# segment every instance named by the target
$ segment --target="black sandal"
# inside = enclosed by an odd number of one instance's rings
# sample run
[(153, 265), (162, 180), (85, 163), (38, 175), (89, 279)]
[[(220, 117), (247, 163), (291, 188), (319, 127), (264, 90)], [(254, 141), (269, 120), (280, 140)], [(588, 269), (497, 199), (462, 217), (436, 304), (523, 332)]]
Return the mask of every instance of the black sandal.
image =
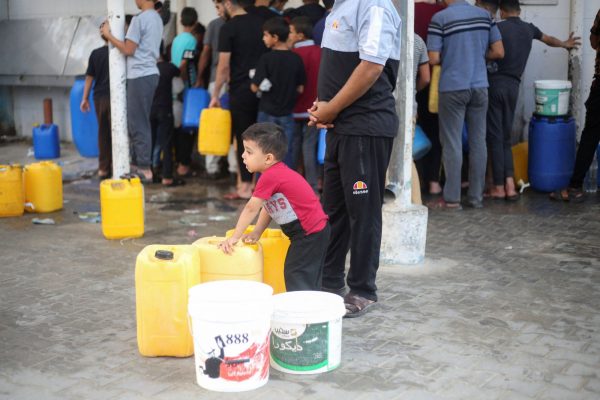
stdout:
[(371, 308), (377, 304), (377, 301), (367, 299), (361, 296), (351, 292), (344, 296), (344, 302), (346, 309), (346, 314), (343, 316), (346, 318), (353, 318), (358, 317), (364, 314)]

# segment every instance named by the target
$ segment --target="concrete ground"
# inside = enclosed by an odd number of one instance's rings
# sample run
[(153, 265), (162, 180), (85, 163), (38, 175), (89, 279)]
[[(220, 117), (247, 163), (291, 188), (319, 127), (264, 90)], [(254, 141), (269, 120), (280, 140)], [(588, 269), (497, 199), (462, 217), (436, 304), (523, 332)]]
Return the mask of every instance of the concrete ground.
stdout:
[[(267, 386), (251, 392), (226, 395), (206, 391), (196, 385), (193, 359), (145, 358), (137, 353), (134, 290), (134, 264), (136, 255), (145, 245), (157, 243), (189, 243), (200, 237), (221, 234), (233, 226), (242, 203), (221, 201), (221, 194), (232, 187), (230, 183), (191, 179), (185, 187), (165, 190), (155, 184), (146, 188), (146, 234), (142, 239), (111, 241), (103, 239), (100, 225), (80, 220), (78, 212), (99, 211), (98, 180), (81, 178), (82, 171), (93, 171), (96, 161), (79, 159), (71, 147), (63, 147), (65, 209), (42, 216), (55, 219), (56, 225), (35, 225), (30, 221), (39, 214), (0, 219), (0, 399), (301, 399), (600, 399), (600, 195), (589, 195), (581, 205), (549, 201), (546, 195), (528, 191), (517, 203), (486, 201), (484, 209), (455, 212), (429, 212), (426, 262), (419, 266), (382, 266), (378, 275), (380, 306), (361, 318), (343, 321), (342, 367), (332, 372), (313, 376), (295, 376), (272, 371)], [(0, 146), (0, 162), (33, 162), (23, 142)]]

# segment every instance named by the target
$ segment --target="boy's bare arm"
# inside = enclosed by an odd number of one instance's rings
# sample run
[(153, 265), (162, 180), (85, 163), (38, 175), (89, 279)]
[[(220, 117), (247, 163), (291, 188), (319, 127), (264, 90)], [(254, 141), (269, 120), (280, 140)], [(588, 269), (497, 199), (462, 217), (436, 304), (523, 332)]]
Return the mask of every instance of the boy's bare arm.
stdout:
[(487, 52), (486, 57), (487, 60), (496, 60), (504, 58), (505, 53), (503, 43), (501, 40), (499, 40), (491, 44)]
[(221, 92), (222, 87), (229, 78), (231, 53), (229, 52), (220, 52), (216, 75), (215, 84), (212, 95), (211, 100), (209, 107), (220, 107), (219, 95)]
[(127, 56), (132, 56), (134, 55), (138, 45), (134, 42), (130, 40), (121, 41), (112, 35), (110, 28), (109, 22), (105, 21), (101, 28), (101, 31), (104, 36), (114, 47), (118, 48), (120, 52)]
[(271, 217), (268, 213), (263, 207), (260, 212), (259, 217), (255, 226), (254, 231), (257, 236), (260, 237), (271, 221)]
[(257, 197), (251, 197), (241, 213), (232, 236), (221, 243), (219, 246), (225, 253), (230, 254), (233, 252), (233, 246), (240, 240), (248, 226), (252, 223), (263, 206), (264, 200)]
[(300, 85), (298, 86), (297, 87), (297, 92), (298, 94), (302, 94), (304, 91), (304, 85)]
[(203, 47), (198, 63), (197, 69), (198, 71), (196, 82), (193, 87), (200, 87), (204, 85), (203, 75), (206, 68), (208, 67), (211, 56), (212, 49), (210, 45), (206, 44)]
[(80, 109), (82, 112), (86, 112), (90, 111), (89, 97), (93, 81), (93, 77), (89, 75), (86, 75), (86, 77), (84, 85), (84, 89), (81, 103), (80, 105)]
[(551, 47), (559, 47), (564, 48), (569, 50), (574, 48), (578, 48), (581, 44), (580, 37), (575, 37), (573, 32), (571, 32), (568, 39), (564, 41), (562, 41), (555, 37), (550, 35), (542, 34), (541, 41), (547, 45)]

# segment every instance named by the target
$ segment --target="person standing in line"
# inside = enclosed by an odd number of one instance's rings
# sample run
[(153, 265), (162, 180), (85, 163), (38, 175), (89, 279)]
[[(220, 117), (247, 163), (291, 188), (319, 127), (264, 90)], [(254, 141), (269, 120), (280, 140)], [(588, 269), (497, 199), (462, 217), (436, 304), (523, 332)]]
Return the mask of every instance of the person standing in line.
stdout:
[(589, 37), (591, 47), (596, 51), (594, 74), (589, 96), (585, 104), (586, 110), (585, 124), (582, 133), (576, 157), (574, 170), (568, 187), (556, 192), (550, 194), (551, 198), (555, 200), (572, 201), (578, 202), (583, 200), (584, 196), (582, 188), (584, 178), (594, 158), (594, 154), (597, 150), (600, 139), (600, 8), (596, 15)]
[[(376, 276), (379, 265), (382, 225), (382, 209), (386, 175), (393, 144), (399, 125), (393, 93), (396, 85), (400, 58), (401, 20), (391, 0), (337, 0), (326, 22), (321, 54), (322, 58), (318, 82), (318, 99), (310, 110), (311, 124), (328, 127), (324, 172), (324, 183), (322, 200), (332, 228), (323, 274), (323, 290), (344, 296), (347, 317), (361, 316), (377, 302)], [(345, 280), (345, 260), (349, 248), (351, 255), (349, 272)], [(346, 295), (346, 282), (350, 290)]]
[(520, 6), (518, 0), (502, 0), (500, 7), (501, 20), (498, 24), (506, 54), (503, 59), (493, 62), (488, 70), (489, 88), (489, 104), (487, 114), (487, 144), (491, 160), (493, 185), (488, 194), (492, 199), (496, 199), (513, 201), (518, 199), (518, 194), (515, 187), (512, 151), (512, 128), (522, 74), (525, 68), (531, 50), (533, 39), (538, 40), (551, 47), (561, 47), (567, 49), (575, 48), (579, 45), (578, 38), (571, 35), (566, 41), (562, 41), (552, 36), (547, 35), (540, 31), (535, 25), (520, 20)]
[(498, 28), (487, 10), (471, 5), (464, 0), (445, 0), (449, 7), (434, 15), (429, 26), (427, 47), (429, 51), (430, 65), (442, 64), (439, 86), (439, 120), (444, 122), (440, 124), (440, 138), (442, 146), (442, 158), (446, 179), (442, 197), (427, 204), (432, 209), (461, 210), (461, 169), (463, 161), (462, 144), (462, 131), (465, 120), (469, 130), (469, 184), (467, 205), (474, 208), (482, 208), (487, 160), (487, 152), (485, 140), (486, 130), (486, 115), (488, 103), (488, 86), (486, 60), (501, 59), (505, 54)]
[(99, 150), (98, 163), (98, 176), (100, 180), (111, 177), (112, 164), (111, 112), (110, 107), (110, 93), (109, 60), (108, 44), (105, 37), (101, 35), (102, 39), (105, 41), (105, 45), (93, 50), (89, 58), (84, 87), (83, 96), (80, 107), (81, 112), (89, 112), (91, 108), (89, 102), (89, 96), (93, 84), (94, 92), (93, 98), (98, 125), (98, 146)]
[(323, 0), (325, 11), (321, 19), (320, 19), (314, 24), (313, 31), (313, 39), (316, 45), (320, 47), (322, 40), (325, 27), (325, 23), (326, 19), (330, 13), (332, 8), (334, 4), (334, 0)]
[(232, 118), (232, 132), (237, 144), (237, 153), (239, 184), (235, 192), (224, 195), (225, 199), (249, 199), (252, 194), (252, 185), (253, 175), (243, 165), (241, 157), (244, 151), (241, 135), (250, 125), (256, 122), (258, 111), (258, 100), (255, 94), (250, 89), (251, 79), (254, 75), (258, 60), (267, 50), (262, 40), (263, 33), (262, 31), (263, 19), (255, 15), (249, 14), (245, 11), (238, 0), (225, 0), (223, 4), (227, 15), (229, 19), (222, 27), (219, 34), (219, 58), (214, 88), (212, 92), (210, 107), (220, 107), (219, 97), (224, 84), (229, 78), (230, 109)]
[(138, 15), (133, 17), (126, 34), (125, 41), (121, 41), (112, 35), (108, 21), (102, 26), (101, 31), (108, 41), (127, 57), (127, 107), (128, 129), (131, 142), (133, 171), (138, 173), (143, 182), (152, 182), (151, 158), (152, 148), (152, 141), (150, 119), (150, 109), (159, 78), (159, 72), (157, 67), (163, 30), (162, 19), (154, 9), (155, 0), (136, 0), (136, 4), (141, 11)]

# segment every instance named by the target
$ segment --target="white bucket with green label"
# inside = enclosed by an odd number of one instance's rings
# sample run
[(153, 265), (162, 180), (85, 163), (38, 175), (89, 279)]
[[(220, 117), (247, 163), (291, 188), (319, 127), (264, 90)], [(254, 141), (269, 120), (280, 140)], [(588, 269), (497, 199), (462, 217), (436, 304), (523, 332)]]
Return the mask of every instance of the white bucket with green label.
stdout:
[(338, 367), (341, 363), (342, 319), (346, 311), (342, 297), (330, 293), (314, 291), (298, 291), (279, 294), (274, 296), (274, 310), (271, 322), (270, 351), (270, 364), (274, 369), (293, 374), (312, 374), (330, 371)]
[(569, 103), (570, 91), (572, 86), (570, 81), (554, 80), (539, 80), (534, 82), (535, 92), (536, 114), (547, 116), (560, 116), (567, 115), (569, 110)]

